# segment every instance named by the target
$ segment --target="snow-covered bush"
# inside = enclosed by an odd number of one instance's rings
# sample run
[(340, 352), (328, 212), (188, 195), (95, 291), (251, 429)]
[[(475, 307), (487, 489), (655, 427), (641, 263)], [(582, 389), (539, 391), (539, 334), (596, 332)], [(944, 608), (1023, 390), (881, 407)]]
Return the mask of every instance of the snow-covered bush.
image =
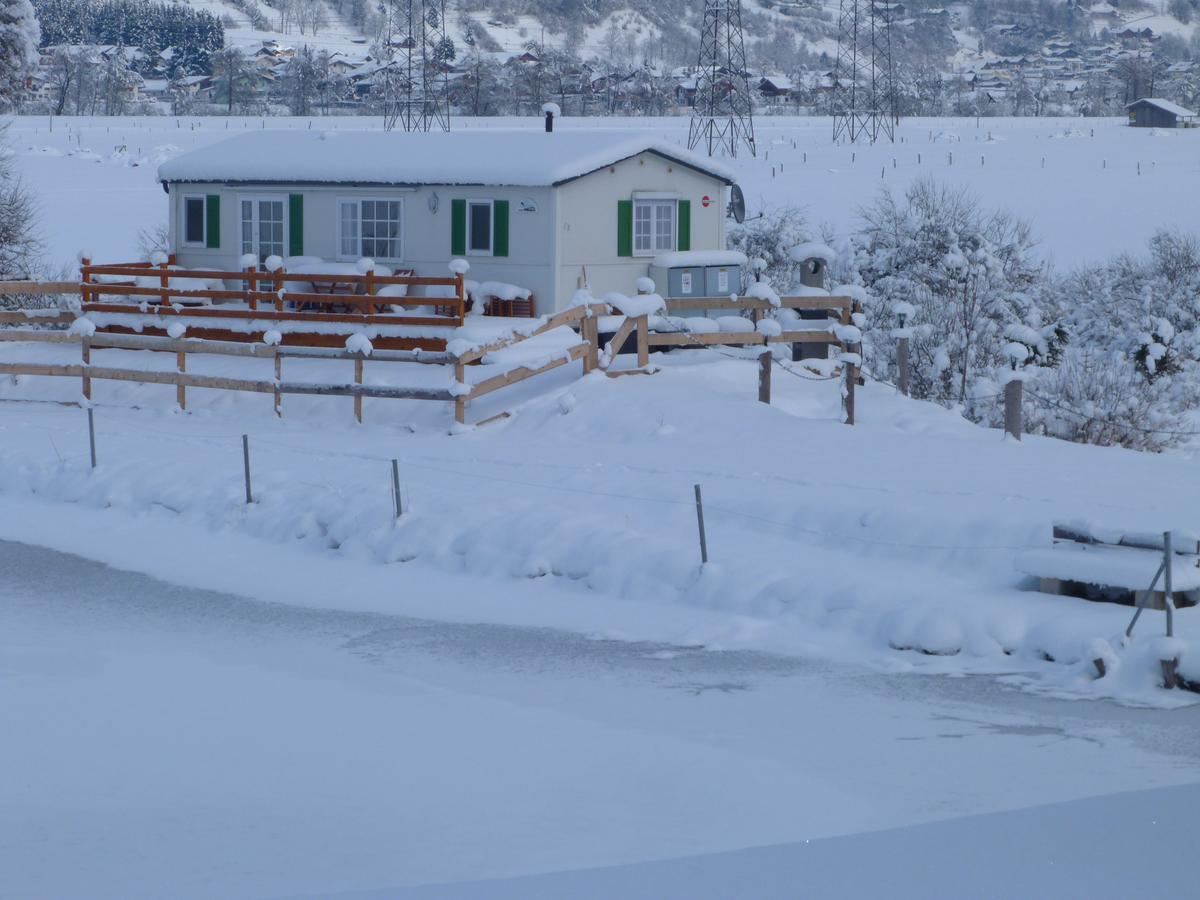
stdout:
[(790, 251), (794, 246), (808, 242), (818, 237), (808, 225), (802, 211), (796, 207), (766, 207), (762, 216), (730, 227), (728, 240), (729, 248), (740, 251), (751, 259), (761, 258), (767, 264), (762, 272), (770, 282), (786, 292), (792, 285), (800, 283), (801, 263), (792, 258)]
[[(867, 289), (866, 312), (873, 323), (898, 323), (897, 311), (914, 309), (916, 315), (905, 324), (911, 331), (911, 394), (947, 405), (965, 404), (973, 394), (973, 381), (990, 377), (997, 366), (1006, 363), (1005, 346), (1013, 341), (1009, 329), (1017, 325), (1028, 341), (1035, 364), (1041, 345), (1049, 358), (1051, 336), (1059, 331), (1038, 296), (1048, 276), (1031, 252), (1033, 244), (1029, 225), (1004, 213), (985, 211), (971, 193), (926, 179), (915, 181), (901, 197), (884, 190), (875, 203), (863, 210), (850, 277)], [(872, 332), (864, 349), (869, 373), (891, 381), (896, 375), (895, 342), (887, 329)]]
[(1063, 439), (1106, 446), (1117, 445), (1140, 450), (1161, 450), (1180, 443), (1181, 419), (1186, 410), (1186, 399), (1168, 377), (1149, 381), (1128, 356), (1117, 351), (1105, 351), (1093, 348), (1067, 347), (1057, 367), (1043, 371), (1034, 385), (1026, 390), (1024, 401), (1024, 425), (1027, 431), (1046, 434)]

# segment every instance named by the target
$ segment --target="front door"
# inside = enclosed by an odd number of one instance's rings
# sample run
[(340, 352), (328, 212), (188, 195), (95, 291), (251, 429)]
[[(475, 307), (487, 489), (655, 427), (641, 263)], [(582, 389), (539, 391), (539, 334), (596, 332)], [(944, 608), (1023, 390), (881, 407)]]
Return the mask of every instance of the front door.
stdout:
[(282, 258), (285, 254), (286, 239), (285, 230), (285, 199), (281, 197), (261, 197), (259, 198), (242, 198), (240, 202), (241, 212), (241, 237), (243, 254), (252, 254), (257, 257), (261, 266), (268, 257), (274, 255)]

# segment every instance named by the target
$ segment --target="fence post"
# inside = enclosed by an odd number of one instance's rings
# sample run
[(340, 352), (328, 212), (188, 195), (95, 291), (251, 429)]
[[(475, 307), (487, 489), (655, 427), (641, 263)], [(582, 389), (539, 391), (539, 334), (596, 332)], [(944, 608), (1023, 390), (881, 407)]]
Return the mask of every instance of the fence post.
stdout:
[(1021, 441), (1022, 420), (1023, 382), (1017, 379), (1007, 382), (1004, 389), (1005, 409), (1005, 432), (1017, 441)]
[(760, 403), (771, 404), (771, 378), (773, 359), (771, 350), (768, 346), (762, 350), (759, 356), (758, 391), (758, 399)]
[(97, 465), (97, 460), (95, 436), (93, 408), (89, 405), (87, 411), (91, 468), (95, 469)]
[(702, 502), (701, 489), (699, 484), (694, 484), (694, 490), (702, 564), (708, 563), (708, 555)]
[(161, 303), (164, 307), (170, 305), (169, 282), (169, 262), (165, 261), (160, 264), (160, 285), (162, 289), (161, 299)]
[(910, 389), (909, 384), (909, 338), (901, 336), (898, 340), (897, 354), (899, 374), (899, 388), (902, 395), (909, 396)]
[(257, 300), (256, 293), (259, 287), (258, 280), (254, 277), (257, 272), (257, 267), (252, 265), (246, 267), (247, 281), (247, 285), (249, 293), (248, 298), (248, 305), (251, 310), (257, 310)]
[(589, 344), (584, 359), (584, 370), (585, 374), (599, 368), (599, 341), (598, 320), (589, 308), (587, 315), (581, 320), (581, 337)]
[(285, 272), (284, 268), (280, 267), (273, 274), (272, 286), (276, 296), (275, 303), (275, 310), (279, 312), (284, 312), (284, 304), (283, 295), (284, 285), (283, 276)]
[(85, 307), (91, 300), (91, 292), (88, 286), (91, 276), (90, 269), (91, 260), (86, 257), (82, 257), (80, 261), (81, 265), (81, 286), (80, 290), (81, 296), (81, 302)]
[[(1172, 560), (1173, 552), (1171, 531), (1166, 531), (1163, 536), (1164, 556), (1164, 606), (1166, 618), (1166, 634), (1168, 638), (1174, 638), (1173, 622), (1174, 603), (1173, 599)], [(1177, 672), (1178, 658), (1173, 658), (1160, 660), (1164, 682), (1164, 686), (1168, 689), (1174, 689), (1177, 685)]]
[[(466, 416), (466, 394), (458, 393), (455, 397), (455, 420), (457, 424), (465, 424)], [(465, 385), (465, 366), (461, 362), (455, 363), (455, 381), (460, 387), (460, 391)]]
[(279, 354), (279, 348), (275, 345), (274, 352), (274, 375), (275, 373), (274, 402), (275, 414), (280, 419), (282, 415), (282, 405), (281, 407), (282, 394), (280, 388), (282, 373), (282, 358)]
[[(181, 381), (177, 386), (177, 402), (181, 410), (186, 410), (186, 387)], [(177, 369), (180, 374), (186, 374), (186, 353), (180, 350), (177, 354)]]
[[(359, 386), (363, 385), (363, 377), (364, 361), (361, 353), (354, 361), (354, 374), (355, 384)], [(361, 424), (363, 420), (363, 399), (361, 394), (356, 394), (354, 398), (354, 411), (357, 422)]]
[(242, 437), (244, 468), (245, 494), (245, 500), (246, 504), (251, 504), (253, 500), (251, 485), (250, 460), (249, 453), (248, 435), (243, 433)]
[(648, 323), (648, 315), (641, 315), (636, 318), (637, 366), (644, 369), (649, 366)]
[(844, 362), (845, 391), (844, 398), (845, 424), (853, 426), (855, 423), (855, 398), (856, 376), (855, 367), (849, 362)]
[(395, 520), (401, 518), (402, 512), (402, 504), (398, 468), (398, 459), (392, 459), (391, 461), (394, 514)]
[(90, 401), (92, 393), (92, 381), (87, 372), (91, 362), (91, 338), (85, 335), (81, 340), (81, 345), (82, 361), (84, 368), (84, 372), (82, 380), (82, 391), (84, 398)]

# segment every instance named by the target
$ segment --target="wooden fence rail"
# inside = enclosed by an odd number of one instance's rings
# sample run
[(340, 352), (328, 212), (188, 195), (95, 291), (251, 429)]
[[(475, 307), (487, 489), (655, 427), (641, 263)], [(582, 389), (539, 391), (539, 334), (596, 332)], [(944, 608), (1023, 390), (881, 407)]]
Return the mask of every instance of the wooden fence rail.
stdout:
[[(198, 304), (218, 302), (245, 303), (247, 310), (223, 310), (228, 318), (252, 318), (260, 303), (274, 309), (277, 317), (284, 314), (285, 304), (291, 305), (297, 317), (308, 318), (314, 308), (349, 307), (361, 310), (360, 315), (372, 316), (378, 307), (433, 307), (446, 310), (446, 315), (421, 320), (406, 318), (404, 324), (454, 327), (461, 326), (466, 307), (465, 279), (461, 272), (447, 277), (418, 276), (414, 274), (381, 275), (371, 271), (364, 273), (321, 273), (289, 272), (283, 268), (267, 272), (251, 267), (240, 270), (172, 268), (171, 261), (157, 265), (139, 263), (95, 265), (85, 258), (81, 266), (81, 283), (71, 288), (81, 294), (84, 311), (141, 312), (140, 306), (132, 309), (116, 308), (103, 300), (107, 296), (155, 299), (161, 307), (190, 306), (193, 313)], [(453, 288), (453, 297), (379, 296), (379, 291), (390, 286)], [(186, 280), (221, 281), (222, 287), (206, 288), (186, 287), (171, 283)], [(288, 285), (308, 284), (315, 287), (312, 291), (288, 290)], [(316, 285), (328, 285), (328, 293), (317, 292)]]

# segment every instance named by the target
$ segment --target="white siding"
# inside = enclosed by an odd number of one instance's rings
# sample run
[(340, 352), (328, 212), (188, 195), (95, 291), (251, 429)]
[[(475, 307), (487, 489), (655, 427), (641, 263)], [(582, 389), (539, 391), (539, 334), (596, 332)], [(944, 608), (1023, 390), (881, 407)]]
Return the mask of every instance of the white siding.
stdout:
[[(725, 211), (727, 188), (720, 180), (650, 153), (642, 154), (559, 187), (559, 236), (557, 292), (560, 307), (568, 304), (584, 266), (595, 296), (614, 291), (631, 294), (636, 279), (647, 274), (650, 259), (643, 257), (621, 257), (617, 256), (618, 201), (632, 199), (636, 193), (666, 193), (691, 202), (691, 250), (725, 249)], [(704, 196), (711, 198), (707, 209), (702, 203)]]

